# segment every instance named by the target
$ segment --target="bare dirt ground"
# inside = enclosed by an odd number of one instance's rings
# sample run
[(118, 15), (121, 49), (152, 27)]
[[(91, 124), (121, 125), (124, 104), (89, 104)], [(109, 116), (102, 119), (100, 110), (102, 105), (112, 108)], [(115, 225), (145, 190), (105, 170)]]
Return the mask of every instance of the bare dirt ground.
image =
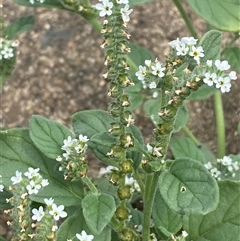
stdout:
[[(71, 128), (71, 115), (77, 111), (91, 109), (102, 109), (107, 110), (108, 102), (107, 93), (107, 84), (101, 75), (106, 72), (103, 63), (104, 55), (100, 46), (102, 42), (101, 36), (79, 15), (64, 11), (49, 9), (42, 9), (26, 8), (16, 4), (11, 0), (3, 1), (3, 13), (5, 24), (25, 15), (35, 15), (35, 24), (32, 30), (20, 35), (19, 55), (15, 72), (10, 80), (5, 83), (2, 89), (0, 98), (1, 108), (0, 119), (1, 125), (7, 128), (20, 127), (27, 127), (32, 114), (38, 114), (60, 122)], [(132, 42), (137, 43), (149, 49), (162, 61), (164, 61), (164, 54), (169, 51), (168, 42), (178, 37), (191, 36), (177, 10), (171, 1), (160, 1), (155, 0), (143, 5), (135, 6), (128, 27)], [(209, 145), (216, 154), (216, 131), (212, 98), (202, 101), (188, 103), (191, 114), (189, 127), (200, 141)], [(226, 120), (227, 154), (240, 154), (240, 139), (236, 131), (237, 125), (240, 120), (240, 89), (239, 79), (233, 83), (231, 92), (223, 95), (224, 108)], [(151, 136), (152, 124), (144, 115), (141, 109), (137, 109), (137, 124), (147, 139)], [(184, 1), (182, 1), (201, 37), (207, 29), (204, 21), (194, 14)], [(9, 241), (10, 233), (4, 223), (0, 222), (0, 233)], [(99, 170), (99, 163), (93, 159), (90, 163), (93, 170)], [(224, 34), (225, 43), (229, 35)], [(0, 216), (2, 220), (6, 217)]]

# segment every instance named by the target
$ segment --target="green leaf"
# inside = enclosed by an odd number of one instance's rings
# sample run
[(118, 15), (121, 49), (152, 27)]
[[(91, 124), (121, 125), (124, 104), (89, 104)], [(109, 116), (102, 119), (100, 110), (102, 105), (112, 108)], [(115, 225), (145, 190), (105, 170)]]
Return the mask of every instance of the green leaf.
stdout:
[(98, 195), (94, 194), (87, 194), (82, 201), (83, 215), (87, 224), (91, 231), (95, 233), (100, 234), (103, 230), (110, 222), (113, 216), (116, 209), (116, 207), (115, 202), (113, 197), (107, 194), (102, 194)]
[(202, 163), (206, 163), (205, 159), (201, 151), (189, 138), (179, 137), (173, 137), (171, 140), (170, 147), (175, 159), (182, 157), (188, 157), (198, 161)]
[(22, 5), (28, 7), (36, 7), (53, 8), (57, 8), (64, 9), (64, 8), (60, 0), (46, 0), (42, 3), (39, 3), (41, 2), (35, 0), (34, 3), (35, 4), (31, 4), (29, 0), (12, 0), (16, 3), (20, 5)]
[(73, 133), (66, 127), (63, 125), (55, 121), (50, 120), (44, 117), (37, 115), (33, 115), (30, 120), (30, 136), (35, 145), (47, 156), (50, 158), (55, 159), (64, 152), (60, 149), (62, 148), (64, 139), (67, 139), (68, 136), (74, 137)]
[(239, 240), (240, 222), (240, 210), (239, 206), (240, 202), (240, 182), (235, 182), (226, 180), (219, 182), (220, 194), (220, 198), (219, 203), (217, 207), (214, 211), (204, 215), (193, 213), (188, 214), (190, 215), (184, 215), (183, 220), (183, 229), (187, 231), (188, 235), (187, 240), (198, 241), (211, 241), (215, 240), (220, 241), (228, 241)]
[(163, 198), (167, 203), (171, 209), (181, 214), (192, 212), (205, 214), (213, 210), (217, 207), (219, 199), (219, 192), (217, 182), (211, 175), (209, 171), (200, 163), (196, 161), (189, 158), (180, 158), (173, 162), (170, 168), (169, 172), (164, 172), (160, 175), (159, 182), (159, 186), (160, 192)]
[(212, 152), (207, 145), (201, 143), (198, 148), (201, 152), (203, 156), (205, 161), (204, 163), (210, 162), (213, 163), (215, 163), (213, 162), (217, 163), (217, 159), (213, 153)]
[(132, 6), (145, 3), (152, 1), (150, 0), (129, 0), (129, 5)]
[(205, 64), (207, 60), (215, 60), (220, 58), (220, 48), (221, 44), (222, 36), (221, 32), (216, 30), (211, 30), (204, 34), (204, 35), (200, 41), (199, 40), (199, 45), (203, 47), (204, 51), (204, 56), (205, 57), (201, 58), (201, 63), (203, 63)]
[(8, 39), (12, 39), (14, 38), (21, 33), (25, 31), (27, 31), (31, 29), (34, 24), (34, 16), (24, 16), (14, 22), (8, 26), (3, 30), (3, 36), (7, 36)]
[(183, 106), (179, 108), (177, 113), (176, 118), (174, 125), (174, 132), (176, 132), (180, 131), (180, 129), (188, 123), (189, 115), (188, 109), (187, 108), (185, 104)]
[(228, 48), (224, 49), (224, 56), (231, 66), (233, 68), (237, 70), (238, 71), (240, 71), (240, 47), (231, 47), (233, 48)]
[(7, 240), (0, 236), (0, 241), (7, 241)]
[(240, 8), (240, 4), (238, 0), (201, 0), (202, 1), (196, 0), (188, 0), (189, 5), (193, 8), (195, 12), (203, 18), (209, 23), (216, 28), (220, 30), (232, 32), (238, 32), (240, 29), (240, 24), (239, 26), (240, 18), (240, 14), (239, 16)]
[(94, 235), (94, 237), (93, 241), (111, 241), (111, 228), (107, 227), (98, 235), (92, 232), (87, 225), (84, 219), (83, 213), (82, 212), (82, 208), (75, 213), (75, 214), (70, 217), (65, 221), (63, 223), (59, 228), (58, 232), (57, 233), (57, 241), (65, 241), (69, 239), (74, 240), (72, 241), (77, 241), (76, 234), (77, 233), (81, 234), (81, 233), (84, 229), (85, 231), (89, 236), (90, 234)]
[[(169, 233), (174, 234), (176, 233), (181, 229), (182, 225), (182, 220), (181, 215), (180, 215), (172, 210), (170, 208), (164, 200), (161, 195), (159, 191), (157, 191), (154, 202), (152, 213), (154, 223), (156, 228), (160, 230), (161, 233), (165, 231), (166, 229)], [(165, 236), (169, 237), (168, 235)]]
[(198, 87), (198, 90), (191, 93), (190, 96), (186, 99), (191, 100), (200, 100), (205, 99), (213, 95), (217, 90), (215, 87), (206, 85), (207, 84), (203, 84), (199, 89)]
[(63, 174), (56, 170), (58, 165), (56, 161), (48, 158), (35, 146), (29, 136), (29, 129), (10, 129), (12, 130), (0, 131), (0, 145), (4, 151), (0, 153), (0, 161), (1, 165), (0, 168), (5, 171), (2, 173), (4, 186), (10, 186), (12, 183), (10, 178), (15, 175), (16, 170), (25, 173), (29, 167), (40, 168), (40, 174), (49, 181), (49, 185), (40, 190), (38, 194), (34, 195), (31, 195), (31, 199), (38, 202), (43, 203), (44, 198), (48, 198), (52, 197), (57, 204), (62, 204), (66, 206), (79, 205), (83, 196), (83, 186), (82, 182), (71, 182), (63, 179)]
[(158, 98), (154, 99), (150, 99), (145, 102), (143, 108), (144, 106), (144, 110), (147, 115), (152, 119), (154, 123), (158, 123), (159, 119), (158, 112), (160, 111), (161, 103), (160, 99)]
[(142, 94), (139, 92), (128, 92), (129, 94), (131, 104), (130, 108), (127, 109), (134, 110), (142, 104), (144, 98), (143, 94)]

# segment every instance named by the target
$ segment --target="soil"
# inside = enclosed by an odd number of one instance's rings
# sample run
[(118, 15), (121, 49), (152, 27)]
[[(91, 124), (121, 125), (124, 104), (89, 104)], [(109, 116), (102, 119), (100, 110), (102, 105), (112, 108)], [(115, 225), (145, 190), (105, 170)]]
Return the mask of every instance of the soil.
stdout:
[[(106, 72), (103, 64), (104, 56), (101, 48), (102, 38), (81, 16), (69, 12), (54, 9), (28, 8), (20, 6), (9, 0), (3, 3), (3, 13), (5, 25), (22, 16), (35, 15), (35, 25), (31, 30), (20, 35), (18, 39), (20, 43), (16, 68), (12, 77), (3, 86), (0, 98), (1, 108), (0, 119), (1, 125), (7, 128), (22, 127), (28, 127), (30, 117), (35, 113), (58, 121), (71, 128), (71, 115), (77, 111), (92, 109), (100, 109), (107, 110), (108, 105), (107, 90), (107, 83), (101, 75)], [(142, 45), (154, 53), (159, 60), (164, 61), (164, 56), (169, 50), (168, 42), (178, 37), (191, 36), (172, 1), (160, 1), (154, 0), (146, 4), (135, 6), (128, 27), (132, 42)], [(215, 116), (212, 97), (206, 100), (187, 103), (191, 114), (188, 126), (200, 141), (207, 144), (215, 154), (216, 152), (216, 135)], [(240, 154), (240, 138), (237, 134), (237, 126), (240, 119), (240, 88), (236, 80), (233, 84), (231, 92), (223, 95), (226, 126), (226, 144), (227, 154)], [(136, 112), (136, 124), (142, 131), (147, 143), (151, 136), (153, 126), (140, 107)], [(193, 13), (184, 0), (182, 2), (201, 37), (207, 29), (205, 22)], [(4, 222), (0, 222), (0, 235), (10, 240), (11, 233)], [(95, 176), (101, 165), (96, 159), (91, 158), (92, 175)], [(225, 33), (223, 43), (226, 43), (231, 35)], [(6, 220), (7, 216), (0, 215), (1, 220)]]

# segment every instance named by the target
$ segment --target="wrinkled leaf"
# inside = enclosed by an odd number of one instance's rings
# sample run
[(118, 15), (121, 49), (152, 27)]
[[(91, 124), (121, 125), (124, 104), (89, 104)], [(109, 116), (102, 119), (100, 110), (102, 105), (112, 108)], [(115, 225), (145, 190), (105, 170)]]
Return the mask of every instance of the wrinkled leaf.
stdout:
[(4, 186), (10, 186), (12, 183), (10, 178), (15, 175), (16, 170), (23, 172), (23, 173), (27, 171), (28, 167), (40, 168), (39, 172), (44, 178), (48, 179), (50, 184), (39, 191), (39, 193), (31, 196), (31, 199), (38, 202), (43, 202), (44, 198), (48, 198), (52, 197), (57, 204), (62, 204), (66, 206), (79, 205), (83, 196), (83, 187), (82, 182), (72, 182), (64, 180), (63, 174), (57, 171), (56, 168), (57, 162), (45, 156), (33, 143), (29, 136), (29, 129), (10, 129), (12, 130), (0, 131), (0, 146), (4, 149), (0, 154), (0, 158), (1, 168), (5, 170), (2, 174), (3, 178), (2, 178)]
[(189, 138), (179, 137), (173, 137), (171, 140), (170, 147), (175, 159), (182, 157), (188, 157), (198, 161), (202, 163), (206, 163), (205, 159), (201, 151)]
[(75, 214), (70, 217), (65, 221), (63, 223), (59, 228), (57, 232), (57, 241), (63, 241), (70, 240), (75, 241), (79, 240), (76, 237), (76, 233), (81, 234), (81, 233), (84, 229), (85, 231), (89, 236), (91, 234), (95, 236), (94, 237), (93, 241), (111, 241), (111, 229), (107, 227), (98, 235), (94, 233), (94, 235), (92, 232), (87, 225), (84, 219), (83, 212), (82, 214), (82, 209), (79, 209)]
[(153, 220), (156, 228), (159, 229), (160, 232), (164, 232), (164, 236), (165, 234), (168, 238), (170, 235), (166, 235), (166, 234), (167, 233), (162, 230), (167, 230), (168, 233), (174, 234), (178, 232), (181, 229), (182, 225), (181, 215), (180, 215), (169, 208), (169, 207), (162, 197), (158, 190), (157, 191), (153, 207), (152, 216), (153, 214)]
[(240, 47), (234, 47), (230, 48), (226, 48), (224, 51), (224, 56), (229, 63), (232, 68), (238, 70), (236, 71), (240, 71)]
[(38, 115), (33, 115), (30, 120), (30, 136), (35, 145), (47, 156), (50, 158), (55, 159), (57, 158), (57, 156), (61, 155), (63, 151), (62, 152), (61, 148), (63, 145), (63, 140), (68, 138), (67, 137), (69, 136), (74, 137), (73, 133), (65, 126), (57, 122)]
[(191, 213), (188, 215), (184, 215), (183, 220), (183, 229), (187, 231), (188, 235), (187, 240), (200, 241), (206, 240), (213, 241), (211, 240), (224, 241), (228, 241), (239, 240), (240, 222), (240, 210), (239, 206), (240, 202), (240, 182), (226, 181), (219, 181), (220, 194), (220, 198), (219, 203), (217, 207), (214, 211), (209, 213), (205, 215), (193, 213)]
[(173, 162), (170, 168), (169, 172), (164, 172), (160, 175), (159, 182), (159, 186), (160, 192), (163, 198), (169, 207), (180, 214), (192, 212), (205, 214), (213, 210), (217, 207), (219, 199), (219, 191), (218, 187), (217, 182), (210, 173), (202, 164), (197, 161), (193, 160), (189, 158), (180, 158)]
[(3, 30), (3, 36), (7, 36), (8, 39), (12, 39), (19, 35), (21, 33), (25, 31), (27, 31), (31, 29), (34, 24), (34, 16), (24, 16), (14, 22), (8, 26)]
[(115, 202), (113, 197), (107, 194), (102, 194), (98, 195), (94, 194), (87, 194), (82, 201), (83, 215), (88, 226), (92, 232), (99, 234), (102, 232), (104, 228), (108, 225), (112, 218), (116, 209), (116, 207)]
[(232, 32), (236, 32), (240, 30), (240, 24), (239, 26), (240, 18), (240, 14), (239, 16), (240, 8), (240, 4), (238, 0), (200, 0), (202, 1), (196, 0), (188, 0), (189, 5), (193, 8), (195, 12), (203, 18), (209, 23), (216, 28), (220, 30)]

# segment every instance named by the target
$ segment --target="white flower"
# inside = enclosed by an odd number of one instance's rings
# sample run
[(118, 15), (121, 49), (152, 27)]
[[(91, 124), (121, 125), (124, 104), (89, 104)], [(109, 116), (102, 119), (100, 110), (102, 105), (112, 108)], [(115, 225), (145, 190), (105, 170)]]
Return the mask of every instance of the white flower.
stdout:
[(41, 183), (42, 187), (44, 187), (48, 185), (49, 185), (49, 183), (48, 179), (42, 179)]
[(145, 60), (145, 62), (144, 62), (147, 67), (150, 67), (152, 63), (152, 61), (150, 60)]
[(230, 64), (229, 66), (228, 61), (224, 60), (225, 61), (216, 60), (215, 62), (215, 66), (216, 66), (218, 70), (222, 71), (227, 70), (230, 68)]
[(181, 43), (183, 43), (187, 45), (192, 46), (196, 44), (197, 43), (197, 39), (196, 39), (193, 37), (184, 37), (181, 39)]
[(207, 60), (206, 63), (208, 67), (212, 67), (212, 60)]
[(82, 234), (78, 234), (77, 232), (76, 237), (81, 241), (91, 241), (95, 238), (94, 237), (93, 235), (88, 235), (85, 231), (84, 229), (81, 233)]
[(163, 77), (165, 75), (163, 71), (167, 68), (163, 67), (162, 67), (160, 62), (158, 62), (150, 68), (152, 68), (152, 73), (153, 75), (157, 75), (159, 77)]
[(130, 18), (129, 15), (132, 13), (133, 9), (129, 9), (129, 5), (127, 3), (124, 8), (121, 8), (122, 21), (123, 20), (125, 22), (129, 22)]
[(236, 161), (233, 163), (232, 164), (233, 169), (237, 170), (235, 171), (239, 170), (239, 163)]
[(59, 155), (56, 159), (56, 161), (61, 162), (62, 161), (62, 157), (60, 156)]
[(11, 48), (7, 46), (5, 46), (3, 50), (1, 52), (2, 56), (6, 59), (8, 59), (14, 56), (13, 52), (13, 48)]
[(28, 193), (29, 195), (33, 194), (37, 194), (41, 188), (41, 185), (37, 184), (32, 180), (31, 180), (29, 184), (29, 185), (26, 186), (27, 191), (28, 189)]
[(3, 192), (4, 188), (4, 187), (1, 183), (0, 185), (0, 192)]
[(172, 48), (176, 49), (176, 48), (180, 43), (180, 41), (178, 37), (177, 39), (169, 42), (169, 44)]
[(66, 139), (63, 141), (64, 145), (60, 148), (63, 150), (68, 151), (66, 152), (71, 152), (71, 146), (72, 148), (74, 144), (76, 140), (77, 139), (72, 139), (72, 137), (70, 136), (68, 136), (67, 139)]
[(186, 44), (182, 43), (181, 43), (177, 45), (176, 48), (177, 53), (175, 53), (179, 56), (184, 56), (188, 53), (189, 49), (189, 48)]
[(192, 46), (191, 51), (190, 50), (189, 55), (193, 57), (196, 61), (198, 64), (199, 62), (201, 57), (204, 57), (204, 51), (202, 47), (200, 46), (196, 48), (195, 46)]
[(153, 150), (152, 154), (157, 157), (161, 157), (162, 155), (160, 151), (162, 148), (163, 147), (154, 147)]
[(51, 198), (50, 199), (44, 198), (44, 202), (45, 202), (47, 206), (51, 207), (54, 202), (54, 200), (55, 199)]
[(146, 67), (141, 65), (139, 67), (139, 71), (134, 74), (138, 77), (138, 80), (143, 81), (145, 77), (146, 73)]
[(216, 168), (212, 168), (210, 171), (213, 177), (216, 178), (222, 173)]
[(53, 225), (51, 230), (54, 232), (58, 230), (58, 226), (57, 225)]
[(105, 169), (104, 167), (100, 168), (100, 170), (98, 176), (98, 177), (102, 177), (104, 175), (109, 174), (113, 171), (111, 170), (117, 170), (119, 169), (113, 166), (107, 166)]
[(149, 85), (150, 90), (151, 89), (155, 89), (157, 86), (155, 82), (151, 82)]
[(157, 91), (154, 91), (152, 95), (152, 98), (157, 98), (159, 94)]
[(33, 214), (32, 219), (38, 221), (38, 222), (41, 221), (41, 220), (43, 217), (45, 213), (44, 213), (42, 205), (41, 207), (40, 205), (39, 209), (34, 208), (32, 211)]
[(156, 235), (153, 233), (151, 233), (149, 239), (149, 240), (153, 241), (157, 241)]
[(146, 146), (149, 153), (152, 153), (153, 149), (153, 148), (148, 142)]
[(95, 8), (100, 11), (99, 16), (103, 17), (107, 15), (110, 16), (112, 13), (113, 3), (107, 0), (102, 0), (102, 3), (99, 3), (95, 5)]
[(134, 182), (134, 178), (132, 177), (125, 176), (125, 185), (131, 185), (132, 186)]
[(136, 232), (141, 233), (143, 229), (143, 226), (142, 225), (138, 225), (136, 231)]
[(66, 152), (67, 153), (63, 153), (63, 156), (67, 161), (70, 157), (70, 153)]
[(18, 171), (16, 171), (15, 176), (11, 177), (11, 182), (12, 180), (13, 185), (21, 182), (22, 180), (22, 173)]
[(205, 78), (204, 77), (203, 82), (207, 84), (209, 86), (213, 86), (213, 82), (214, 84), (217, 80), (217, 76), (216, 73), (212, 73), (208, 72), (207, 73), (206, 72), (204, 76)]
[(212, 168), (212, 164), (213, 163), (209, 162), (203, 165), (209, 170)]
[(68, 215), (67, 214), (64, 210), (64, 205), (57, 206), (54, 202), (52, 205), (52, 209), (53, 210), (49, 211), (50, 215), (52, 215), (55, 220), (58, 221), (60, 217), (63, 218), (64, 218)]
[(232, 163), (232, 159), (228, 156), (224, 156), (221, 160), (220, 158), (221, 163), (225, 166), (231, 165)]
[(220, 76), (217, 81), (216, 86), (216, 88), (220, 88), (220, 89), (222, 93), (229, 92), (231, 87), (231, 85), (230, 78), (228, 77), (224, 77)]
[(30, 179), (32, 179), (34, 177), (40, 176), (40, 174), (38, 173), (40, 169), (38, 168), (35, 169), (31, 167), (29, 167), (28, 170), (28, 172), (25, 172), (24, 175)]
[(88, 137), (87, 136), (83, 136), (81, 133), (79, 136), (79, 141), (82, 142), (87, 143), (85, 142), (89, 141)]
[(229, 74), (229, 78), (233, 80), (236, 80), (237, 78), (236, 72), (235, 71), (231, 71)]
[(182, 235), (184, 238), (188, 236), (188, 233), (186, 231), (182, 231)]

